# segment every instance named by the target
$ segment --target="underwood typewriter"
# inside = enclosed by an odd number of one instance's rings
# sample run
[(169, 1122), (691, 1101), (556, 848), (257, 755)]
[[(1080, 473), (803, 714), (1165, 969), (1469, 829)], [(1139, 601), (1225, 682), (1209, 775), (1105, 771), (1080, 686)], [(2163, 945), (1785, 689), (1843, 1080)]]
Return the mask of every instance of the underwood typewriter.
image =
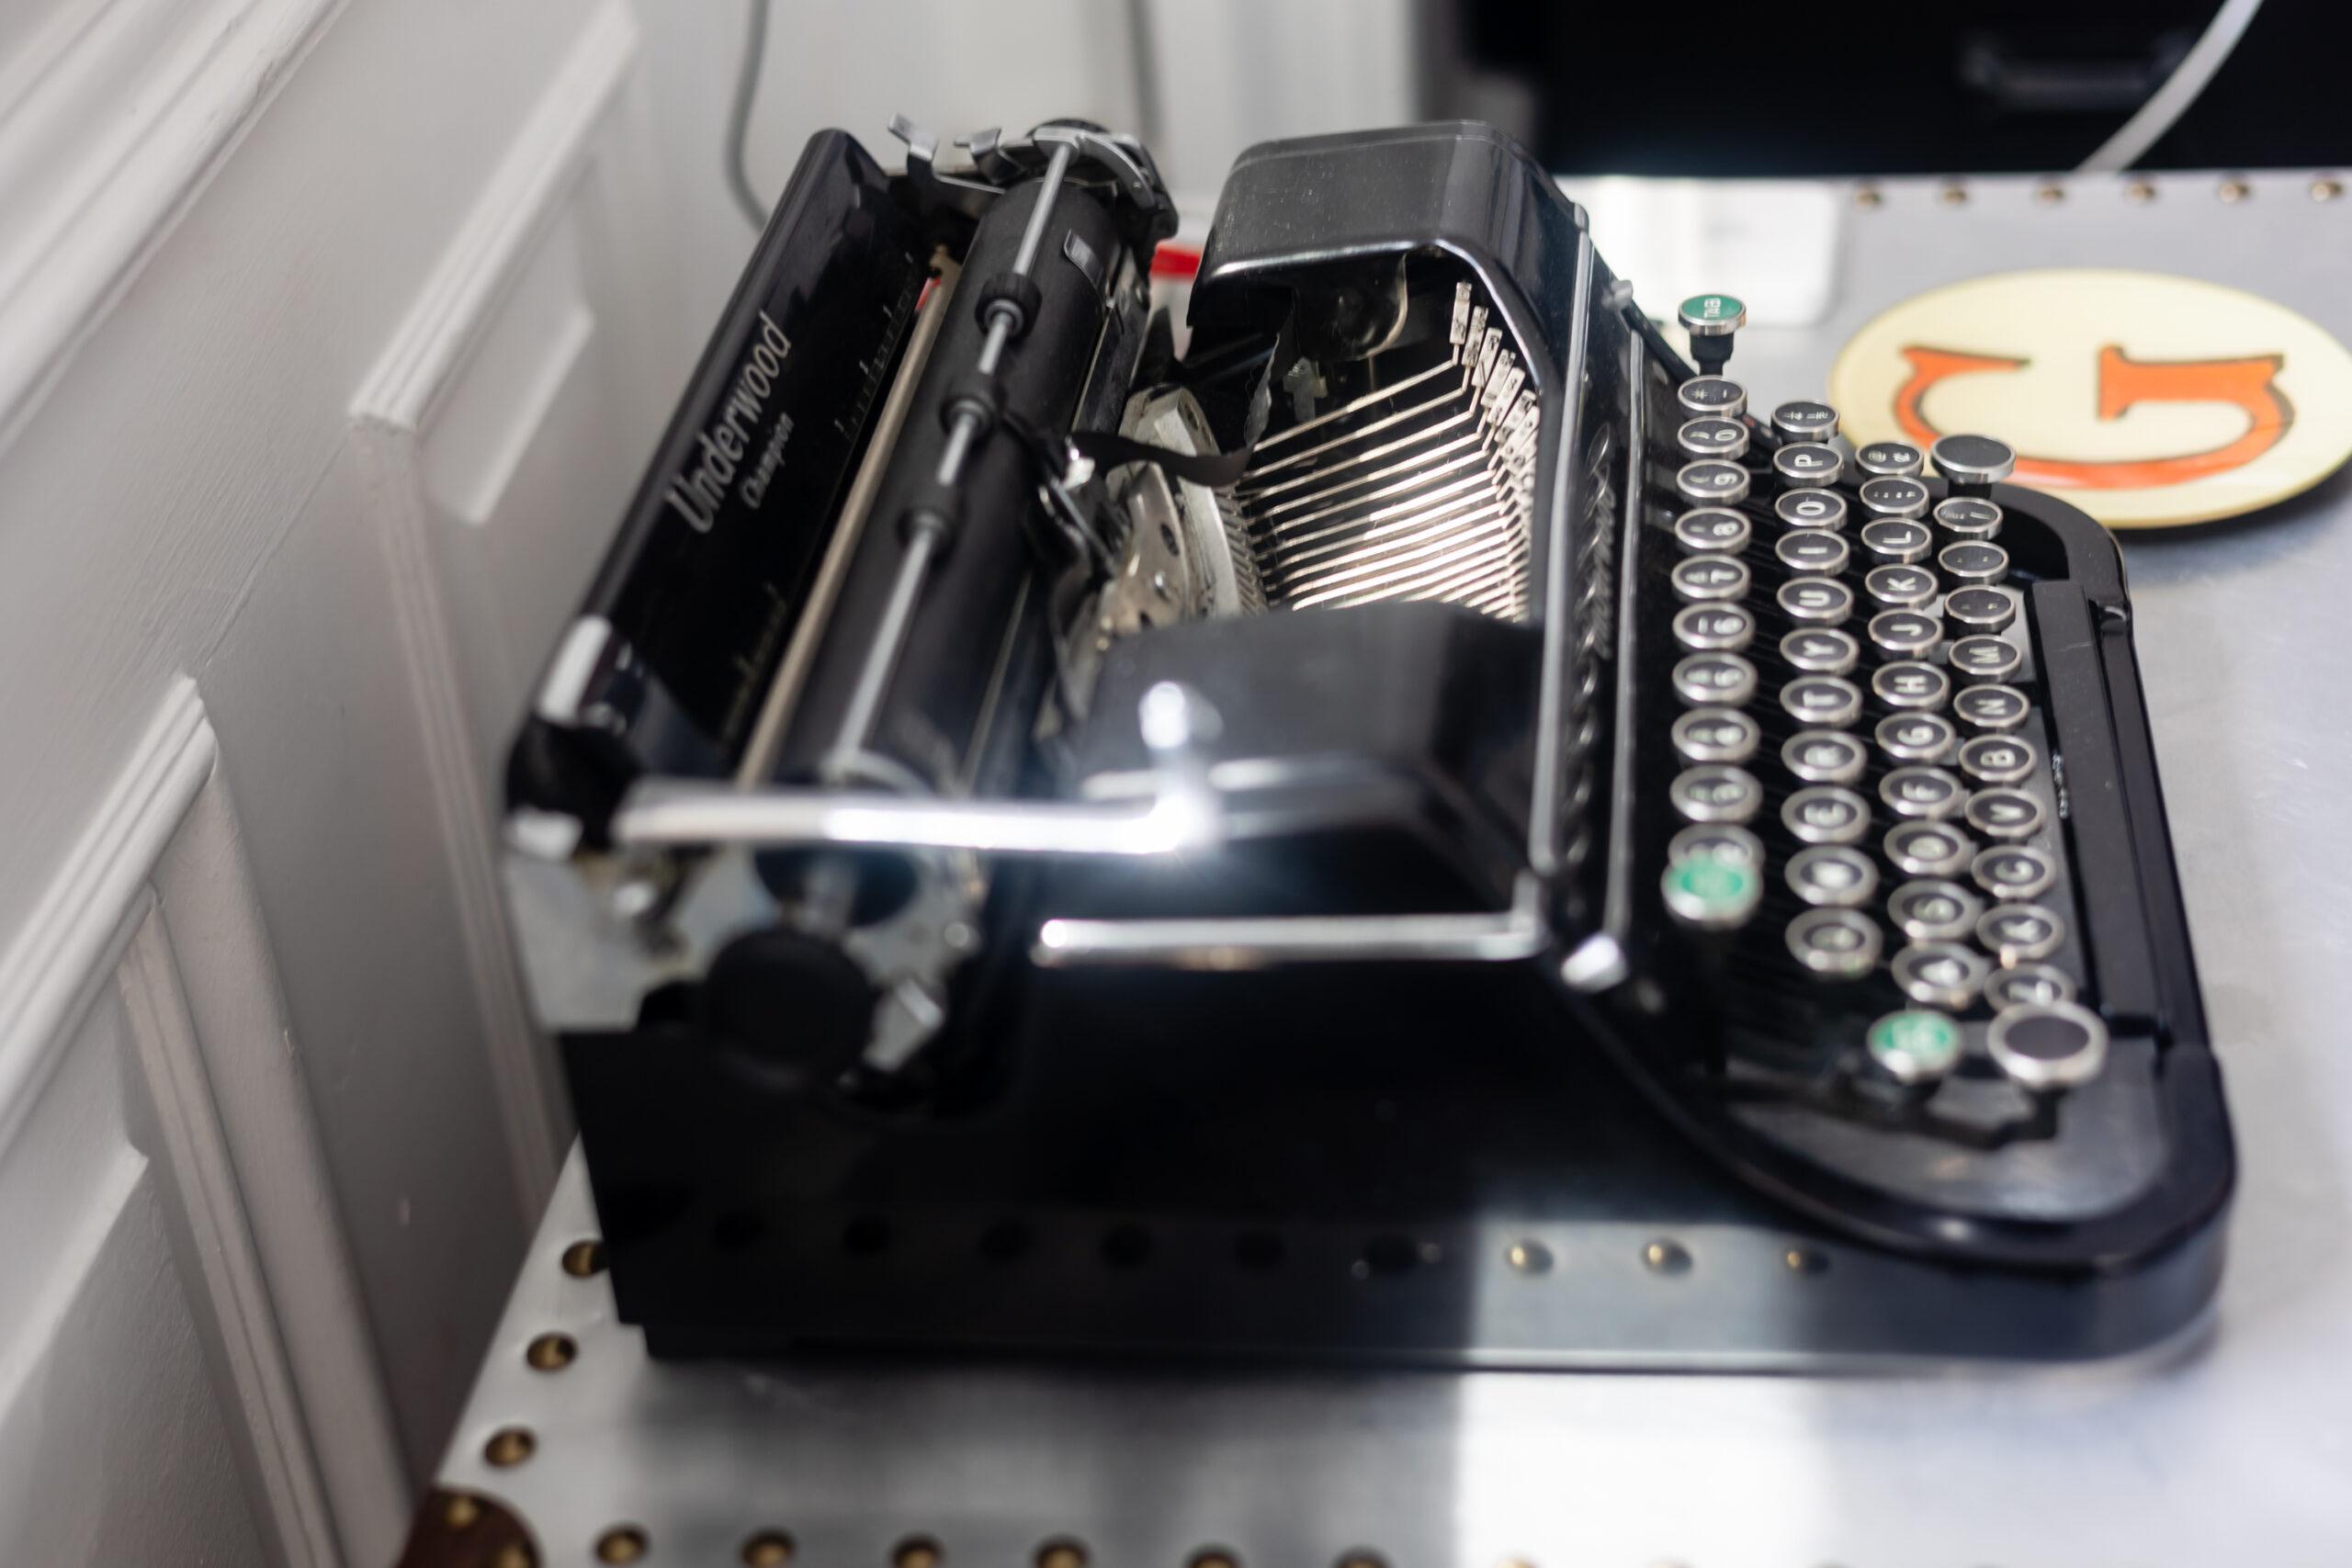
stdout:
[(1742, 1366), (2111, 1356), (2196, 1323), (2216, 1283), (2234, 1156), (2186, 934), (2114, 544), (2069, 505), (2006, 483), (2012, 455), (1990, 438), (1852, 445), (1821, 402), (1755, 409), (1727, 367), (1742, 310), (1722, 295), (1682, 304), (1690, 364), (1597, 254), (1583, 215), (1508, 138), (1465, 123), (1267, 143), (1234, 165), (1200, 259), (1182, 356), (1148, 272), (1176, 218), (1148, 152), (1131, 138), (1067, 120), (940, 145), (901, 121), (902, 172), (834, 131), (810, 142), (579, 614), (557, 647), (509, 758), (506, 886), (537, 1012), (560, 1039), (621, 1313), (663, 1357), (844, 1346), (1502, 1364)]

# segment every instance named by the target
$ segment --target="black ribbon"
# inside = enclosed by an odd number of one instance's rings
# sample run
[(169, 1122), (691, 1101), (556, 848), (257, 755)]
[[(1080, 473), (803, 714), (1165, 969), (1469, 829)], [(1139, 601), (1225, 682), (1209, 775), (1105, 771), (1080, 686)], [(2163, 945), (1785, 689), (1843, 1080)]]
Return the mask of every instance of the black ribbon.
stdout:
[(1231, 485), (1244, 475), (1250, 454), (1248, 449), (1233, 454), (1190, 454), (1137, 441), (1107, 432), (1080, 432), (1069, 437), (1074, 450), (1105, 468), (1137, 462), (1151, 464), (1177, 478), (1215, 489)]

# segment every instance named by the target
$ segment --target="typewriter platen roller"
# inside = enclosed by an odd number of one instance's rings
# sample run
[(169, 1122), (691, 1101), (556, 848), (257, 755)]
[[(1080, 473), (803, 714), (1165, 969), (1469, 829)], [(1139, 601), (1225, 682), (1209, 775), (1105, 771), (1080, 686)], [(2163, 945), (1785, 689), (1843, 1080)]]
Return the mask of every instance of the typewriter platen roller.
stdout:
[(2077, 511), (2012, 485), (1997, 441), (1851, 445), (1825, 404), (1752, 410), (1730, 367), (1741, 310), (1720, 295), (1683, 302), (1694, 371), (1606, 268), (1577, 210), (1506, 137), (1460, 124), (1266, 144), (1236, 164), (1202, 256), (1182, 359), (1145, 284), (1174, 214), (1148, 153), (1131, 139), (1063, 121), (966, 139), (953, 166), (912, 127), (901, 174), (836, 132), (811, 141), (510, 757), (507, 888), (537, 1008), (560, 1042), (622, 1311), (659, 1354), (755, 1353), (806, 1343), (1571, 1364), (1792, 1365), (1858, 1358), (2088, 1358), (2144, 1347), (2194, 1321), (2214, 1289), (2233, 1157), (2177, 892), (2114, 545)]

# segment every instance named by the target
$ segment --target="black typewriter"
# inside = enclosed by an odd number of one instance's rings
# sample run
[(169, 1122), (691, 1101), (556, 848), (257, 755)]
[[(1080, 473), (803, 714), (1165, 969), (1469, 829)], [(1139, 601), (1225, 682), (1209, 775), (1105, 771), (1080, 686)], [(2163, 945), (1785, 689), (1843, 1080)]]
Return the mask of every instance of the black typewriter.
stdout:
[(1067, 120), (939, 145), (902, 121), (903, 172), (835, 131), (809, 143), (511, 751), (505, 877), (538, 1014), (559, 1036), (621, 1312), (660, 1356), (753, 1355), (806, 1346), (1544, 1365), (1753, 1366), (2114, 1356), (2196, 1323), (2216, 1287), (2234, 1156), (2176, 884), (2117, 548), (2075, 509), (2006, 482), (2012, 455), (1990, 438), (1853, 446), (1823, 403), (1753, 409), (1727, 367), (1742, 310), (1721, 295), (1681, 305), (1691, 365), (1597, 254), (1583, 215), (1513, 142), (1477, 124), (1428, 126), (1261, 145), (1234, 165), (1201, 258), (1182, 356), (1147, 277), (1176, 216), (1147, 151), (1131, 138)]

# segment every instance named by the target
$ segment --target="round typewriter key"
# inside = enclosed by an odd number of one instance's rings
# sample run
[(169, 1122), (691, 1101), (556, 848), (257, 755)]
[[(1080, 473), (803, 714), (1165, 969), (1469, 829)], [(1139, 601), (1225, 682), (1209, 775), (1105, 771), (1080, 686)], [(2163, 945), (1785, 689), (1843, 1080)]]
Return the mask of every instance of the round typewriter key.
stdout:
[(1686, 422), (1677, 430), (1677, 444), (1685, 456), (1691, 458), (1737, 458), (1747, 452), (1749, 442), (1748, 428), (1738, 419), (1721, 417), (1702, 417)]
[(1831, 490), (1801, 489), (1785, 491), (1774, 501), (1775, 516), (1792, 528), (1809, 528), (1843, 529), (1849, 512), (1843, 497)]
[(1819, 907), (1798, 914), (1789, 924), (1786, 939), (1790, 951), (1798, 963), (1819, 978), (1849, 979), (1867, 975), (1876, 965), (1883, 943), (1877, 925), (1857, 910)]
[(1702, 508), (1687, 512), (1676, 519), (1672, 528), (1678, 544), (1686, 554), (1707, 553), (1736, 554), (1747, 547), (1752, 537), (1752, 525), (1743, 513), (1725, 508)]
[(1986, 1048), (1993, 1060), (2010, 1079), (2033, 1093), (2050, 1093), (2077, 1087), (2096, 1077), (2103, 1068), (2109, 1043), (2108, 1029), (2098, 1015), (2071, 1001), (2013, 1005), (1997, 1013), (1986, 1031)]
[(1792, 529), (1781, 536), (1775, 547), (1776, 556), (1782, 564), (1796, 573), (1833, 576), (1845, 570), (1849, 558), (1849, 548), (1842, 534), (1824, 528)]
[(1785, 441), (1794, 443), (1825, 443), (1839, 432), (1839, 418), (1836, 409), (1825, 403), (1807, 400), (1781, 403), (1773, 412), (1772, 423), (1775, 432)]
[(1683, 923), (1702, 930), (1728, 930), (1745, 923), (1760, 902), (1764, 875), (1759, 866), (1708, 853), (1676, 860), (1662, 875), (1662, 895), (1671, 915)]
[(1773, 469), (1786, 486), (1792, 489), (1825, 486), (1835, 483), (1841, 474), (1843, 459), (1836, 448), (1824, 445), (1795, 444), (1781, 446), (1773, 456)]
[(1675, 721), (1670, 734), (1677, 753), (1692, 762), (1742, 762), (1753, 756), (1760, 741), (1760, 729), (1754, 719), (1737, 709), (1713, 707), (1687, 711)]
[(1939, 503), (1932, 513), (1937, 526), (1953, 539), (1981, 541), (1989, 540), (1999, 535), (2005, 515), (2002, 508), (1990, 501), (1973, 497), (1957, 497)]
[(2019, 783), (2032, 775), (2039, 758), (2032, 744), (2015, 736), (1978, 736), (1962, 744), (1958, 755), (1959, 766), (1973, 779), (1983, 784), (2005, 784)]
[(1834, 628), (1801, 627), (1784, 636), (1780, 644), (1781, 654), (1792, 667), (1803, 672), (1838, 675), (1853, 670), (1860, 660), (1860, 649), (1858, 640), (1849, 632)]
[(1917, 819), (1939, 820), (1957, 815), (1963, 808), (1968, 794), (1958, 779), (1941, 769), (1914, 765), (1893, 770), (1880, 782), (1881, 798), (1896, 817)]
[(1872, 692), (1886, 706), (1899, 710), (1931, 711), (1942, 708), (1952, 691), (1951, 678), (1940, 667), (1920, 661), (1899, 661), (1883, 665), (1872, 674)]
[(2074, 981), (2060, 969), (2047, 964), (2030, 964), (1996, 970), (1984, 987), (1984, 999), (1996, 1010), (2022, 1005), (2046, 1005), (2075, 1000), (2076, 996)]
[(1684, 558), (1671, 569), (1670, 576), (1676, 593), (1686, 601), (1705, 602), (1736, 600), (1745, 596), (1751, 583), (1751, 574), (1745, 562), (1726, 555), (1698, 555)]
[(1988, 909), (1975, 924), (1976, 941), (2004, 966), (2047, 958), (2064, 943), (2064, 925), (2053, 912), (2041, 906), (2022, 903), (2006, 903)]
[(2023, 727), (2030, 707), (2027, 698), (2015, 688), (1996, 683), (1973, 685), (1959, 692), (1952, 702), (1952, 712), (1961, 724), (1973, 731), (1990, 733), (2007, 733)]
[(2023, 665), (2022, 654), (2009, 641), (1996, 636), (1969, 636), (1954, 641), (1947, 650), (1947, 660), (1955, 675), (1969, 682), (2003, 682), (2016, 675)]
[(1955, 942), (1931, 942), (1905, 947), (1890, 960), (1890, 972), (1899, 989), (1915, 1002), (1955, 1011), (1967, 1008), (1984, 986), (1993, 968), (1982, 955)]
[(1932, 654), (1943, 640), (1942, 624), (1934, 616), (1917, 610), (1886, 610), (1872, 616), (1866, 627), (1871, 642), (1889, 657), (1900, 660), (1922, 660)]
[(1702, 604), (1688, 605), (1677, 615), (1671, 626), (1679, 645), (1693, 651), (1741, 651), (1752, 641), (1756, 628), (1752, 614), (1740, 605), (1726, 604)]
[(1956, 883), (1942, 879), (1922, 879), (1904, 883), (1887, 897), (1887, 917), (1912, 940), (1920, 942), (1964, 939), (1975, 925), (1984, 908), (1975, 896)]
[(1754, 777), (1736, 766), (1712, 764), (1690, 768), (1678, 775), (1669, 787), (1669, 794), (1679, 813), (1693, 821), (1744, 823), (1754, 818), (1762, 802), (1762, 789)]
[(1811, 626), (1835, 626), (1851, 616), (1856, 600), (1852, 589), (1842, 581), (1827, 577), (1794, 577), (1781, 585), (1775, 598), (1780, 606), (1793, 621)]
[(1865, 525), (1859, 534), (1864, 548), (1874, 560), (1883, 564), (1912, 565), (1927, 559), (1932, 545), (1932, 535), (1924, 525), (1909, 519), (1880, 519)]
[(1966, 541), (1948, 546), (1938, 554), (1938, 567), (1959, 587), (1989, 586), (2002, 582), (2010, 568), (2007, 552), (1999, 546), (1979, 541)]
[(1886, 565), (1871, 570), (1864, 578), (1865, 590), (1877, 605), (1884, 608), (1920, 609), (1933, 603), (1940, 588), (1935, 572), (1917, 565)]
[(1670, 841), (1668, 857), (1669, 864), (1700, 856), (1711, 856), (1734, 861), (1760, 870), (1766, 864), (1764, 846), (1755, 834), (1741, 827), (1726, 824), (1697, 824), (1681, 829)]
[(2014, 471), (2017, 455), (2007, 445), (1988, 436), (1962, 434), (1943, 436), (1932, 444), (1928, 455), (1938, 472), (1954, 487), (1984, 488), (2008, 479)]
[(2014, 788), (1982, 789), (1973, 794), (1963, 814), (1968, 824), (1987, 838), (2003, 841), (2018, 841), (2028, 838), (2042, 827), (2045, 817), (2041, 807), (2033, 795)]
[(1678, 471), (1676, 483), (1679, 494), (1695, 505), (1733, 504), (1744, 499), (1749, 493), (1750, 478), (1747, 469), (1736, 462), (1707, 459), (1688, 463)]
[(1815, 907), (1850, 908), (1866, 903), (1875, 892), (1879, 874), (1869, 857), (1859, 850), (1844, 845), (1820, 845), (1799, 851), (1789, 862), (1784, 874), (1791, 891), (1806, 903)]
[(1880, 441), (1864, 445), (1857, 450), (1856, 466), (1862, 474), (1871, 477), (1915, 477), (1922, 471), (1925, 457), (1918, 448), (1907, 443), (1896, 441)]
[(1747, 391), (1741, 384), (1722, 376), (1697, 376), (1685, 381), (1677, 389), (1677, 400), (1680, 409), (1692, 417), (1715, 416), (1736, 418), (1747, 411)]
[(1879, 1017), (1866, 1032), (1866, 1047), (1874, 1065), (1898, 1083), (1907, 1087), (1931, 1084), (1947, 1076), (1962, 1058), (1963, 1036), (1959, 1024), (1942, 1013), (1925, 1010), (1908, 1010)]
[(1906, 822), (1889, 830), (1883, 843), (1886, 857), (1898, 870), (1910, 876), (1952, 876), (1966, 869), (1974, 845), (1953, 825), (1937, 822)]
[(2030, 901), (2049, 889), (2057, 880), (2057, 864), (2052, 854), (2038, 847), (2022, 844), (2003, 844), (1991, 847), (1979, 853), (1971, 864), (1971, 875), (1977, 885), (1997, 899), (2007, 902)]
[(1810, 784), (1846, 784), (1860, 779), (1867, 769), (1868, 754), (1862, 743), (1851, 735), (1834, 729), (1802, 730), (1784, 742), (1781, 754), (1783, 764), (1797, 779)]
[(1981, 587), (1958, 588), (1945, 597), (1944, 615), (1958, 633), (1968, 636), (1995, 634), (2006, 629), (2016, 619), (2016, 601), (2010, 592), (1999, 587)]
[(1858, 497), (1864, 511), (1873, 518), (1916, 519), (1926, 514), (1931, 497), (1924, 483), (1915, 478), (1887, 477), (1867, 480), (1859, 489)]
[(1870, 826), (1870, 809), (1866, 801), (1853, 791), (1832, 785), (1814, 785), (1795, 792), (1784, 803), (1781, 813), (1782, 821), (1792, 834), (1805, 843), (1843, 845), (1857, 842), (1866, 835)]
[(1854, 724), (1861, 716), (1863, 704), (1860, 691), (1848, 680), (1835, 676), (1809, 675), (1790, 682), (1781, 688), (1781, 700), (1784, 710), (1802, 726), (1837, 728)]
[(1950, 756), (1958, 739), (1957, 733), (1951, 722), (1940, 715), (1930, 713), (1898, 713), (1881, 721), (1873, 735), (1880, 749), (1897, 762), (1939, 763)]
[(1694, 705), (1715, 705), (1741, 706), (1753, 697), (1758, 682), (1754, 666), (1736, 653), (1705, 653), (1690, 656), (1677, 664), (1672, 674), (1673, 689), (1683, 701)]

